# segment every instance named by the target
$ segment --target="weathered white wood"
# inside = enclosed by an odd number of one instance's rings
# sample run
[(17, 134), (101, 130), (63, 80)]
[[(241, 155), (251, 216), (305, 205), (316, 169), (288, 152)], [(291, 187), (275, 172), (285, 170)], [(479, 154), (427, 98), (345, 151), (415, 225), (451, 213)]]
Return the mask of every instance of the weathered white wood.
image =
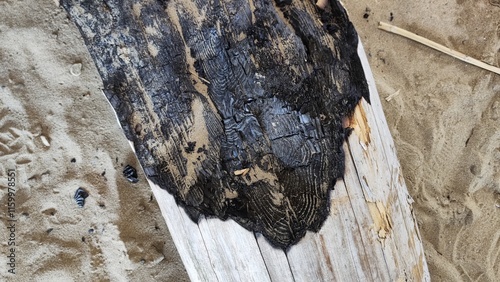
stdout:
[[(305, 240), (301, 241), (297, 246), (290, 249), (288, 256), (293, 273), (297, 281), (368, 281), (362, 267), (362, 263), (360, 259), (364, 257), (355, 242), (359, 238), (358, 234), (358, 227), (354, 216), (344, 217), (340, 215), (345, 211), (351, 211), (350, 204), (343, 181), (339, 180), (336, 185), (336, 189), (331, 193), (331, 205), (330, 216), (325, 222), (322, 228), (317, 234), (313, 233), (309, 233)], [(303, 254), (308, 254), (306, 258)]]
[(172, 238), (190, 278), (193, 281), (219, 281), (213, 268), (204, 240), (198, 226), (191, 221), (185, 212), (178, 207), (172, 195), (155, 184), (148, 180), (157, 201), (167, 224), (168, 229), (176, 232), (171, 232)]
[[(271, 281), (254, 235), (232, 220), (222, 221), (216, 218), (201, 218), (198, 224), (211, 259), (213, 269), (220, 281), (251, 281), (260, 282)], [(224, 236), (220, 235), (224, 232)]]
[(260, 233), (255, 234), (262, 256), (264, 259), (266, 266), (268, 272), (272, 281), (293, 281), (294, 279), (293, 275), (291, 271), (287, 257), (283, 250), (276, 248), (270, 245), (268, 241)]
[[(351, 216), (355, 217), (359, 229), (358, 234), (353, 233), (353, 236), (359, 236), (365, 251), (364, 262), (368, 264), (370, 273), (373, 281), (390, 281), (390, 272), (385, 259), (383, 251), (383, 247), (379, 240), (378, 235), (375, 228), (373, 219), (367, 206), (370, 204), (371, 198), (367, 198), (366, 195), (368, 194), (372, 197), (369, 193), (363, 193), (366, 188), (363, 180), (358, 178), (358, 175), (352, 159), (350, 156), (346, 158), (346, 170), (344, 180), (346, 191), (352, 211)], [(344, 148), (348, 146), (345, 144)]]
[[(371, 93), (371, 106), (365, 105), (371, 113), (369, 120), (378, 131), (379, 136), (383, 138), (379, 145), (382, 149), (387, 162), (379, 162), (383, 165), (386, 165), (386, 169), (389, 173), (390, 177), (386, 178), (386, 182), (389, 186), (381, 189), (388, 191), (387, 198), (389, 214), (392, 218), (394, 241), (397, 248), (393, 250), (393, 254), (399, 256), (399, 260), (394, 260), (398, 263), (397, 267), (402, 275), (409, 275), (415, 280), (430, 280), (422, 244), (415, 217), (411, 208), (412, 199), (407, 190), (401, 170), (400, 164), (396, 154), (396, 150), (383, 111), (379, 95), (376, 89), (375, 81), (362, 45), (361, 40), (358, 49), (358, 53), (362, 62)], [(411, 268), (411, 274), (403, 272)]]
[(411, 201), (400, 170), (393, 143), (382, 109), (365, 53), (360, 44), (358, 50), (370, 88), (371, 104), (362, 100), (350, 122), (354, 130), (344, 147), (346, 154), (346, 170), (344, 179), (338, 181), (331, 195), (330, 216), (318, 233), (309, 232), (299, 243), (291, 247), (287, 252), (274, 248), (259, 234), (254, 235), (231, 220), (201, 219), (198, 225), (193, 223), (168, 193), (151, 183), (155, 195), (190, 278), (194, 281), (395, 281), (399, 280), (430, 281), (429, 275), (415, 219), (411, 209)]

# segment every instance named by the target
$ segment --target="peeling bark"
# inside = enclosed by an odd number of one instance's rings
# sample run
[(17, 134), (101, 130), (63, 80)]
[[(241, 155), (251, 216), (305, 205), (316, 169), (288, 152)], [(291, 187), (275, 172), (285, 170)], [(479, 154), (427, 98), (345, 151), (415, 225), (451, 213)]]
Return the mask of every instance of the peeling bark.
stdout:
[(118, 1), (89, 1), (61, 0), (62, 5), (79, 28), (104, 82), (104, 92), (117, 114), (128, 139), (133, 141), (137, 155), (147, 176), (156, 184), (170, 192), (195, 222), (201, 214), (222, 219), (232, 218), (247, 229), (261, 233), (276, 246), (285, 248), (301, 239), (307, 230), (318, 231), (328, 214), (328, 197), (336, 180), (344, 175), (344, 154), (342, 148), (346, 133), (342, 121), (350, 115), (361, 98), (369, 99), (367, 86), (357, 52), (357, 35), (342, 6), (333, 0), (322, 10), (309, 1), (236, 0), (232, 1), (158, 1), (154, 0)]

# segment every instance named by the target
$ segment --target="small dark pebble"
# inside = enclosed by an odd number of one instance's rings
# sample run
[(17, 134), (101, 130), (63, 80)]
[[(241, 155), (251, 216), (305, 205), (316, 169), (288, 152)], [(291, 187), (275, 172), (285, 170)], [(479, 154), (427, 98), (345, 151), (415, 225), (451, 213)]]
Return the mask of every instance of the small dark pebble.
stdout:
[(79, 207), (83, 207), (85, 204), (85, 199), (89, 196), (88, 192), (83, 189), (81, 187), (77, 189), (75, 193), (74, 198)]
[(70, 161), (73, 163), (77, 162), (76, 161), (75, 157), (74, 159), (73, 157)]
[(101, 176), (105, 176), (106, 172), (107, 171), (103, 171), (101, 174)]
[(126, 177), (129, 182), (133, 183), (137, 183), (139, 180), (138, 181), (138, 176), (137, 172), (135, 168), (129, 165), (126, 165), (123, 171), (123, 175)]
[(365, 10), (365, 14), (364, 12), (363, 17), (364, 19), (368, 19), (370, 15), (371, 9), (368, 8), (368, 6)]
[(94, 229), (92, 228), (91, 227), (88, 231), (89, 234), (93, 234), (94, 233)]
[(49, 234), (53, 231), (53, 228), (50, 228), (46, 230), (46, 233)]
[(206, 147), (204, 144), (203, 147), (199, 147), (197, 150), (198, 155), (200, 153), (206, 153), (207, 152)]
[(389, 21), (393, 22), (392, 21), (394, 20), (394, 16), (392, 12), (390, 12), (390, 16)]
[(86, 241), (84, 236), (81, 237), (82, 242), (85, 242)]

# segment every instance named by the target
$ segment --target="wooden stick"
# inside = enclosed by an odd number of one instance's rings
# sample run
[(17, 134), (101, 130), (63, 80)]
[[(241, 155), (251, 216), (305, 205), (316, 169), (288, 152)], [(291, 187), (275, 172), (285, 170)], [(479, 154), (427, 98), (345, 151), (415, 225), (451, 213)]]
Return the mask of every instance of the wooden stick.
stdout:
[(392, 25), (383, 22), (379, 22), (378, 28), (410, 39), (439, 51), (456, 58), (465, 62), (487, 70), (495, 73), (500, 75), (500, 68), (490, 65), (459, 52), (437, 43), (426, 38), (420, 36), (408, 31)]

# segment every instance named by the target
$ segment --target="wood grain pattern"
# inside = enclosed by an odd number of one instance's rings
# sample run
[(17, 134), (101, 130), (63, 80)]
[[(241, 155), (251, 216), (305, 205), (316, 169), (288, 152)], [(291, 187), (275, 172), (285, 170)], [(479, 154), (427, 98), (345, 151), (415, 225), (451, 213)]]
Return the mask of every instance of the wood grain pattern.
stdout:
[[(336, 183), (326, 202), (328, 214), (319, 232), (305, 232), (304, 238), (285, 250), (275, 247), (259, 233), (253, 233), (241, 227), (241, 217), (222, 221), (215, 217), (201, 217), (197, 224), (190, 219), (198, 216), (198, 210), (178, 206), (179, 201), (195, 199), (201, 195), (188, 187), (196, 186), (196, 179), (188, 176), (214, 173), (214, 168), (226, 171), (222, 178), (253, 184), (256, 167), (266, 179), (280, 179), (280, 175), (258, 166), (247, 169), (245, 162), (259, 148), (232, 146), (259, 135), (251, 130), (243, 134), (233, 134), (242, 128), (253, 129), (254, 121), (244, 115), (236, 122), (224, 121), (224, 111), (232, 109), (216, 99), (239, 87), (242, 94), (259, 84), (263, 90), (255, 93), (274, 93), (277, 98), (270, 104), (266, 97), (263, 103), (268, 111), (275, 105), (294, 105), (291, 100), (308, 98), (309, 103), (301, 101), (306, 110), (283, 109), (303, 123), (312, 124), (316, 117), (323, 126), (326, 120), (339, 127), (347, 121), (329, 116), (313, 116), (312, 112), (321, 113), (321, 104), (325, 105), (325, 93), (333, 78), (324, 76), (333, 73), (333, 69), (315, 69), (312, 65), (320, 63), (304, 50), (324, 51), (338, 55), (342, 53), (325, 31), (321, 18), (308, 23), (296, 19), (321, 13), (310, 1), (295, 1), (295, 24), (287, 20), (286, 8), (293, 1), (210, 1), (210, 5), (224, 9), (226, 16), (211, 18), (203, 1), (171, 1), (167, 2), (139, 1), (117, 8), (117, 2), (67, 1), (63, 4), (82, 31), (106, 86), (105, 93), (118, 114), (120, 121), (150, 180), (151, 186), (191, 280), (202, 281), (429, 281), (429, 275), (409, 196), (401, 174), (400, 167), (363, 48), (351, 37), (352, 54), (359, 54), (361, 65), (368, 83), (369, 94), (358, 103), (360, 95), (345, 103), (356, 109), (349, 122), (353, 130), (346, 143), (342, 131), (342, 140), (330, 147), (345, 152), (345, 174), (339, 180), (335, 170), (329, 180)], [(241, 57), (232, 53), (230, 61), (246, 70), (224, 76), (230, 67), (217, 60), (217, 35), (226, 25), (227, 15), (242, 17), (232, 25), (259, 24), (253, 33), (234, 33), (223, 49), (232, 50), (234, 43), (250, 38), (260, 49), (247, 60), (240, 61)], [(276, 140), (298, 135), (316, 140), (314, 130), (297, 135), (294, 126), (261, 130)], [(303, 73), (309, 74), (300, 80), (317, 91), (317, 96), (292, 96), (304, 90), (292, 79), (282, 81), (283, 75)], [(300, 37), (296, 32), (302, 28), (311, 32), (323, 32), (315, 44), (303, 44), (302, 51), (293, 53), (288, 42), (308, 42), (308, 35)], [(214, 159), (222, 158), (224, 152), (248, 153), (244, 159), (227, 159), (226, 167), (218, 166)], [(288, 144), (280, 153), (283, 163), (295, 161)], [(266, 121), (283, 122), (283, 116), (266, 113)], [(223, 196), (231, 199), (240, 194), (238, 189), (228, 190)], [(335, 80), (338, 93), (344, 93), (347, 84)], [(125, 10), (135, 18), (120, 20), (119, 12)], [(300, 58), (306, 56), (308, 61), (286, 59), (287, 53)], [(275, 11), (273, 20), (262, 20), (270, 10)], [(284, 242), (271, 239), (276, 245), (287, 246), (294, 240)], [(326, 61), (333, 68), (345, 69), (343, 65)], [(208, 165), (199, 172), (193, 163)], [(147, 45), (136, 43), (137, 38), (146, 38)], [(209, 38), (208, 48), (197, 46)], [(230, 106), (237, 108), (239, 104), (229, 99)], [(252, 84), (244, 84), (250, 73)], [(221, 71), (209, 64), (216, 61)], [(271, 91), (282, 87), (289, 92)], [(215, 25), (206, 27), (206, 18)], [(200, 33), (205, 27), (214, 32)], [(329, 1), (331, 7), (339, 4), (335, 1)], [(280, 37), (279, 29), (289, 37)], [(366, 85), (353, 79), (354, 85)], [(203, 63), (210, 55), (213, 61)], [(275, 72), (265, 74), (266, 68)], [(282, 66), (277, 69), (271, 67), (277, 64)], [(296, 176), (291, 183), (299, 182)], [(347, 117), (348, 111), (340, 114)], [(164, 40), (167, 34), (171, 40)]]
[(344, 153), (342, 145), (347, 135), (342, 122), (351, 114), (361, 97), (369, 99), (367, 86), (356, 50), (357, 35), (342, 6), (335, 0), (322, 10), (309, 1), (238, 0), (234, 1), (87, 1), (66, 0), (61, 2), (80, 29), (105, 85), (104, 91), (115, 110), (129, 140), (134, 142), (137, 155), (148, 177), (156, 184), (172, 193), (193, 220), (197, 222), (201, 215), (215, 216), (223, 220), (231, 218), (249, 230), (261, 233), (276, 246), (286, 248), (302, 238), (307, 230), (318, 231), (329, 213), (329, 194), (338, 178), (344, 174)]
[[(242, 258), (246, 264), (260, 266), (259, 273), (265, 273), (264, 281), (431, 281), (424, 254), (422, 243), (411, 206), (412, 201), (402, 177), (400, 167), (382, 110), (380, 101), (364, 50), (360, 44), (358, 49), (368, 82), (370, 91), (371, 105), (362, 100), (363, 111), (358, 110), (354, 116), (364, 113), (366, 120), (365, 127), (369, 127), (373, 138), (382, 139), (385, 148), (377, 147), (372, 142), (364, 144), (362, 135), (367, 133), (360, 130), (354, 130), (344, 147), (346, 153), (346, 171), (343, 179), (339, 180), (331, 194), (330, 215), (318, 233), (308, 232), (302, 240), (285, 251), (275, 248), (258, 233), (255, 237), (258, 247), (250, 245), (262, 255)], [(151, 182), (152, 189), (160, 204), (164, 217), (190, 277), (194, 281), (251, 281), (251, 274), (242, 270), (236, 275), (233, 271), (242, 261), (227, 261), (226, 274), (215, 278), (199, 275), (212, 271), (212, 265), (200, 259), (201, 254), (196, 254), (199, 245), (211, 245), (215, 243), (202, 237), (185, 237), (183, 233), (177, 231), (188, 227), (199, 232), (200, 228), (181, 211), (170, 194)], [(227, 242), (223, 250), (234, 253), (244, 253), (248, 247), (245, 244), (228, 239), (240, 236), (244, 237), (253, 234), (242, 228), (233, 228), (236, 224), (233, 220), (221, 221), (214, 219), (208, 219), (206, 224), (212, 224), (225, 232), (221, 233), (219, 240)], [(368, 177), (360, 172), (373, 169), (378, 174)], [(384, 157), (374, 153), (383, 150)], [(173, 207), (178, 213), (169, 212)], [(216, 251), (205, 255), (217, 255)], [(264, 259), (265, 267), (261, 266)], [(392, 176), (382, 181), (388, 175)], [(377, 181), (379, 186), (373, 185)]]

